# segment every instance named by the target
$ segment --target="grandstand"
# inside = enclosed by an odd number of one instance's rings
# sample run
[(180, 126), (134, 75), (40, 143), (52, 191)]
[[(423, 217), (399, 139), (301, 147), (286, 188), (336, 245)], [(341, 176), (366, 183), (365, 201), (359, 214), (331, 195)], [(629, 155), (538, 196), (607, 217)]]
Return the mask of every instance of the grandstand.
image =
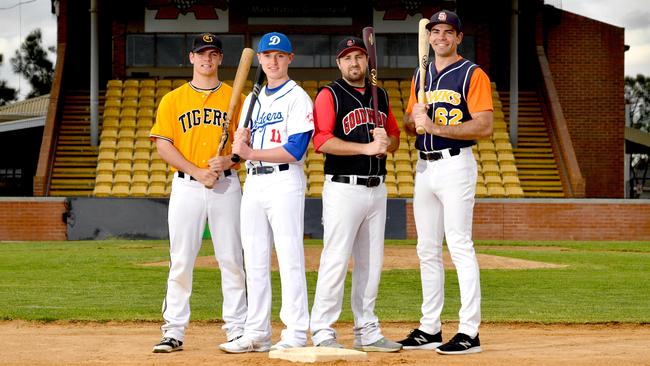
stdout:
[[(87, 32), (67, 32), (68, 27), (87, 18), (85, 7), (76, 7), (68, 0), (58, 1), (59, 31), (57, 68), (34, 181), (34, 195), (69, 197), (166, 197), (169, 193), (170, 171), (148, 139), (148, 131), (153, 122), (158, 102), (163, 95), (187, 80), (191, 71), (186, 48), (195, 32), (177, 20), (177, 9), (172, 1), (145, 2), (145, 17), (141, 3), (118, 1), (119, 6), (98, 5), (99, 54), (112, 56), (99, 58), (99, 145), (92, 146), (88, 82), (89, 62), (79, 55), (88, 52), (90, 36)], [(613, 189), (612, 181), (621, 186), (622, 157), (612, 136), (623, 136), (611, 119), (620, 115), (594, 102), (573, 97), (557, 47), (566, 30), (579, 27), (581, 36), (598, 38), (603, 29), (600, 23), (547, 6), (540, 0), (520, 4), (520, 38), (525, 46), (520, 53), (517, 147), (511, 145), (508, 61), (502, 56), (508, 54), (486, 34), (507, 34), (510, 17), (510, 2), (500, 1), (489, 6), (476, 0), (446, 2), (443, 7), (454, 8), (467, 19), (461, 53), (481, 65), (493, 82), (494, 132), (491, 138), (479, 141), (472, 151), (478, 162), (477, 198), (619, 197), (624, 190)], [(331, 51), (342, 35), (358, 32), (371, 21), (375, 28), (380, 56), (380, 79), (388, 92), (393, 111), (400, 122), (407, 103), (411, 74), (417, 62), (415, 42), (418, 18), (436, 12), (443, 4), (405, 10), (398, 4), (382, 7), (374, 3), (356, 4), (325, 12), (306, 4), (295, 7), (279, 5), (268, 8), (250, 8), (250, 4), (232, 2), (223, 10), (231, 16), (196, 21), (223, 37), (225, 56), (219, 75), (227, 82), (233, 77), (241, 48), (255, 45), (260, 34), (272, 28), (288, 34), (298, 50), (289, 74), (314, 98), (318, 89), (338, 75)], [(400, 150), (388, 156), (387, 186), (390, 198), (409, 199), (413, 193), (413, 164), (417, 160), (412, 137), (403, 135)], [(323, 190), (322, 157), (310, 148), (305, 166), (308, 182), (308, 197), (318, 198)], [(588, 78), (616, 69), (618, 53), (611, 51), (590, 62), (595, 66), (571, 71), (571, 76)], [(298, 27), (290, 19), (273, 17), (279, 12), (303, 16), (309, 14), (315, 23)], [(599, 86), (600, 96), (609, 97), (621, 92), (616, 86)], [(603, 120), (597, 132), (585, 127), (594, 120)], [(316, 25), (325, 22), (349, 18), (349, 24)], [(191, 5), (185, 12), (194, 16), (204, 11)], [(159, 23), (156, 14), (171, 17)], [(579, 47), (562, 53), (580, 54)], [(608, 169), (599, 169), (606, 159)]]

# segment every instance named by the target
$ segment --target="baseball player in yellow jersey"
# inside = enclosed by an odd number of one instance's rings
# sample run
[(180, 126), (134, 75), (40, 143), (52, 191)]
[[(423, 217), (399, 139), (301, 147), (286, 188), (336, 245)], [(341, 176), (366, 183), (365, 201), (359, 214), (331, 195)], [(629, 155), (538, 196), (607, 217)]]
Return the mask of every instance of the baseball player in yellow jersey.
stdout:
[[(205, 33), (195, 38), (189, 58), (194, 67), (192, 80), (164, 96), (158, 107), (156, 121), (149, 135), (156, 143), (159, 154), (175, 171), (169, 204), (168, 217), (170, 244), (170, 269), (167, 284), (167, 291), (163, 304), (163, 316), (165, 323), (162, 327), (163, 338), (153, 349), (154, 354), (182, 350), (185, 330), (189, 324), (190, 314), (189, 302), (192, 288), (192, 273), (196, 257), (201, 246), (206, 219), (212, 234), (215, 256), (220, 266), (223, 301), (222, 315), (227, 339), (232, 340), (242, 336), (247, 312), (247, 307), (243, 256), (239, 228), (239, 211), (241, 199), (241, 188), (237, 173), (230, 170), (232, 166), (230, 144), (224, 148), (224, 156), (215, 157), (222, 132), (222, 128), (229, 102), (231, 97), (243, 99), (241, 95), (231, 96), (232, 88), (218, 80), (218, 69), (223, 59), (222, 44), (213, 34)], [(237, 123), (230, 123), (231, 137), (234, 133)], [(237, 121), (241, 111), (237, 110), (232, 120)]]

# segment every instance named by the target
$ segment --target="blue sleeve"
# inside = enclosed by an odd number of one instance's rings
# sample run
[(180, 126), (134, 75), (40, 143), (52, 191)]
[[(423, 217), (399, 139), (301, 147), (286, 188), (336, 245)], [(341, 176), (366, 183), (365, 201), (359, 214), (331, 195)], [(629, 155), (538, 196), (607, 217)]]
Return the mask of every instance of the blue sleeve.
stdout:
[(306, 132), (300, 133), (289, 136), (287, 143), (283, 145), (284, 149), (288, 152), (298, 161), (303, 157), (308, 147), (308, 145), (312, 135), (312, 131), (308, 131)]

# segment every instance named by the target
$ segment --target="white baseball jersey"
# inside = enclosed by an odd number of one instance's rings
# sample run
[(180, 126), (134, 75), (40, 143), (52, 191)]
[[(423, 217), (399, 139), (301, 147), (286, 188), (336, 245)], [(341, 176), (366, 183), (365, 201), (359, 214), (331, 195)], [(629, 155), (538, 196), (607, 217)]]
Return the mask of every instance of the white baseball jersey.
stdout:
[[(280, 317), (286, 327), (282, 332), (281, 341), (296, 346), (306, 345), (309, 320), (303, 244), (304, 222), (304, 201), (306, 182), (303, 166), (304, 154), (297, 162), (275, 163), (256, 161), (247, 161), (248, 172), (241, 204), (241, 230), (247, 279), (248, 313), (244, 332), (245, 336), (255, 341), (266, 342), (271, 340), (271, 292), (270, 269), (271, 247), (275, 246), (280, 272), (282, 287), (282, 303)], [(255, 149), (272, 149), (286, 144), (290, 135), (313, 131), (312, 100), (294, 81), (290, 80), (271, 95), (266, 95), (266, 86), (261, 91), (252, 114), (251, 133), (251, 146)], [(242, 110), (247, 110), (251, 98), (249, 94)], [(240, 126), (244, 124), (242, 115)], [(266, 169), (253, 170), (254, 167)]]

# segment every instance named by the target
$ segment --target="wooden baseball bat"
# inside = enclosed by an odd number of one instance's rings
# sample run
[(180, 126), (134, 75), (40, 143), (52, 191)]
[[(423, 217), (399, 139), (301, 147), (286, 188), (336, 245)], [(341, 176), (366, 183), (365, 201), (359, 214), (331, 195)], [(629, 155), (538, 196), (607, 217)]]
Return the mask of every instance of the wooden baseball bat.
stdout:
[[(253, 90), (252, 90), (250, 102), (248, 108), (244, 121), (243, 127), (246, 128), (250, 125), (252, 113), (262, 86), (265, 77), (265, 73), (263, 71), (261, 63), (257, 68), (254, 80)], [(237, 154), (233, 154), (231, 160), (234, 162), (239, 162), (241, 159)]]
[[(418, 48), (419, 70), (419, 88), (417, 98), (419, 103), (426, 103), (425, 90), (425, 82), (428, 63), (430, 46), (429, 43), (429, 31), (425, 28), (430, 19), (424, 18), (419, 21), (418, 36)], [(423, 127), (418, 127), (416, 131), (420, 135), (426, 132)]]
[(378, 71), (376, 45), (376, 41), (373, 27), (366, 27), (362, 29), (363, 39), (368, 55), (369, 61), (369, 76), (371, 88), (374, 119), (375, 125), (378, 127), (383, 128), (383, 121), (379, 112), (378, 107), (377, 91)]
[(220, 143), (216, 155), (219, 156), (224, 148), (229, 138), (229, 128), (232, 116), (234, 115), (236, 108), (239, 103), (246, 80), (256, 52), (250, 48), (244, 48), (242, 52), (240, 60), (232, 86), (232, 92), (227, 111), (222, 128), (222, 133)]

